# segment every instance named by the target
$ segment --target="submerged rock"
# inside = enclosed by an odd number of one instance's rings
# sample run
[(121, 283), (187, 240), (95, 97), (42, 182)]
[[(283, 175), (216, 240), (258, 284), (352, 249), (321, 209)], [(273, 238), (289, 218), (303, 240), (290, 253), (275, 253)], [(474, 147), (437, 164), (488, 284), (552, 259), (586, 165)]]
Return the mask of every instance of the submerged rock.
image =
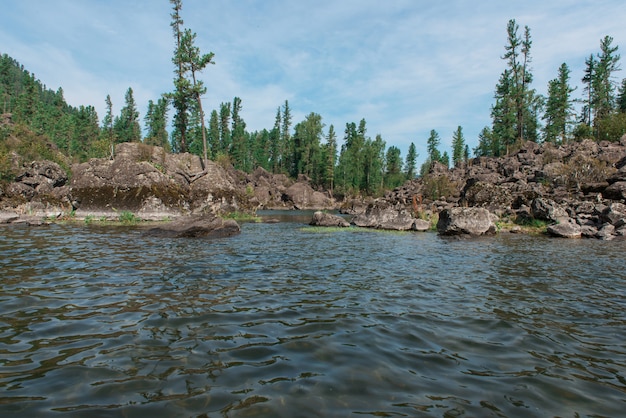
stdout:
[(327, 213), (320, 211), (316, 211), (313, 215), (312, 222), (311, 220), (310, 225), (314, 226), (335, 227), (349, 227), (350, 223), (343, 218), (339, 216)]
[(200, 215), (196, 216), (180, 218), (170, 223), (154, 228), (150, 229), (144, 233), (147, 236), (170, 238), (216, 238), (229, 237), (240, 233), (240, 228), (236, 221), (212, 216), (204, 216)]
[(491, 214), (487, 209), (474, 207), (464, 208), (457, 207), (446, 209), (440, 212), (437, 227), (439, 234), (444, 235), (472, 235), (476, 236), (485, 235), (491, 235), (495, 234), (497, 230)]

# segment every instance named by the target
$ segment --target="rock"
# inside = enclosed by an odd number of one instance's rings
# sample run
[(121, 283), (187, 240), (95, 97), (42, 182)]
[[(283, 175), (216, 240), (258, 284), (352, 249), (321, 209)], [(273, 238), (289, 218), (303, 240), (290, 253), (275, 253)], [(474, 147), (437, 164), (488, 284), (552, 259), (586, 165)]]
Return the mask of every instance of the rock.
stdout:
[(180, 218), (164, 225), (150, 229), (143, 234), (147, 236), (169, 238), (219, 238), (232, 236), (240, 233), (240, 228), (236, 221), (212, 216), (200, 215)]
[(19, 217), (17, 214), (9, 212), (0, 212), (0, 224), (6, 224), (11, 223), (19, 219)]
[(613, 183), (609, 186), (602, 192), (602, 196), (606, 199), (617, 200), (622, 200), (626, 199), (626, 181), (618, 181)]
[(299, 210), (310, 209), (322, 209), (334, 207), (334, 203), (330, 197), (324, 193), (316, 191), (312, 188), (308, 182), (304, 181), (299, 181), (286, 189), (283, 196), (283, 200), (292, 203), (294, 208)]
[(607, 223), (601, 227), (595, 235), (596, 238), (603, 240), (610, 240), (614, 239), (616, 230), (615, 226), (611, 224)]
[(332, 227), (349, 227), (350, 223), (343, 218), (339, 216), (320, 211), (316, 211), (313, 215), (313, 218), (309, 225), (315, 226)]
[(439, 234), (444, 235), (461, 235), (466, 234), (478, 236), (479, 235), (490, 235), (495, 234), (497, 230), (492, 218), (491, 214), (487, 209), (474, 207), (466, 208), (455, 207), (455, 208), (446, 209), (440, 212), (437, 227)]
[(365, 212), (353, 217), (352, 224), (361, 227), (391, 230), (406, 231), (414, 229), (416, 219), (409, 214), (405, 209), (398, 209), (388, 203), (382, 201), (378, 201), (371, 204), (366, 208)]
[(615, 226), (619, 223), (623, 224), (626, 219), (626, 205), (624, 204), (615, 202), (610, 204), (603, 209), (600, 214), (600, 219), (604, 222), (608, 223)]
[(414, 222), (413, 226), (411, 229), (416, 231), (423, 232), (427, 231), (431, 229), (431, 224), (429, 221), (421, 219), (416, 219)]
[(547, 231), (551, 236), (563, 238), (581, 238), (582, 234), (581, 226), (572, 221), (567, 221), (552, 225), (548, 226)]
[(35, 189), (41, 185), (48, 185), (50, 189), (54, 187), (59, 187), (65, 185), (68, 180), (67, 173), (62, 169), (60, 165), (51, 161), (44, 160), (40, 161), (34, 161), (20, 174), (16, 177), (15, 181), (23, 183)]
[(487, 182), (478, 180), (476, 177), (468, 180), (461, 193), (461, 198), (463, 202), (470, 206), (485, 207), (506, 207), (512, 205), (513, 199), (509, 191), (504, 187)]
[(532, 201), (530, 207), (532, 216), (536, 219), (542, 220), (550, 222), (558, 222), (569, 218), (569, 216), (565, 209), (560, 206), (552, 200), (543, 198), (537, 198)]

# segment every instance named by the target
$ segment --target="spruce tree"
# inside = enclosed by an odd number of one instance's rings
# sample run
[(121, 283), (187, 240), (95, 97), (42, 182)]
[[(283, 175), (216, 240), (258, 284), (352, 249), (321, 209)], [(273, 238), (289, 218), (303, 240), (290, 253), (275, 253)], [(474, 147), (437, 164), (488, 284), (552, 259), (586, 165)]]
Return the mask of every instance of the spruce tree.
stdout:
[(462, 126), (458, 126), (456, 131), (453, 133), (452, 144), (453, 153), (452, 160), (454, 166), (456, 167), (460, 165), (464, 161), (465, 141), (462, 130)]
[(121, 109), (119, 117), (115, 118), (113, 130), (114, 128), (115, 137), (117, 142), (141, 142), (141, 129), (139, 121), (139, 114), (133, 94), (133, 90), (130, 86), (125, 95), (125, 106)]
[(567, 64), (563, 63), (559, 68), (558, 77), (550, 81), (548, 87), (548, 96), (545, 111), (543, 118), (545, 120), (544, 133), (544, 141), (554, 143), (566, 143), (570, 132), (570, 128), (572, 124), (573, 106), (570, 96), (574, 89), (569, 86), (569, 77), (570, 71)]
[(414, 178), (416, 174), (417, 155), (415, 143), (411, 142), (408, 150), (406, 159), (405, 164), (405, 174), (407, 179), (410, 180)]

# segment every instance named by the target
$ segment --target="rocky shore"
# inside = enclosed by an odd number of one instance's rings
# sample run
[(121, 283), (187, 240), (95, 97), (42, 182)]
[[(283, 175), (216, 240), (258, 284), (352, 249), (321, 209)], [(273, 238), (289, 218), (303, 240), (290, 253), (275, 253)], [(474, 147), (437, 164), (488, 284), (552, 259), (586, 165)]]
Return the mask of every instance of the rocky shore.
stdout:
[[(20, 222), (34, 224), (69, 216), (79, 219), (91, 218), (115, 220), (126, 212), (145, 220), (169, 220), (202, 216), (208, 219), (234, 213), (253, 214), (260, 209), (340, 209), (343, 213), (352, 215), (351, 225), (368, 228), (422, 231), (436, 228), (441, 235), (487, 235), (502, 231), (516, 232), (525, 225), (544, 225), (547, 233), (556, 237), (611, 239), (626, 237), (626, 136), (619, 142), (596, 142), (589, 140), (558, 146), (528, 142), (507, 156), (496, 158), (476, 158), (451, 170), (436, 163), (424, 177), (414, 179), (376, 199), (348, 199), (339, 203), (327, 192), (314, 189), (305, 176), (294, 181), (283, 175), (272, 174), (260, 168), (249, 175), (211, 161), (205, 166), (199, 157), (189, 154), (168, 154), (161, 148), (135, 143), (117, 144), (114, 159), (95, 159), (72, 166), (70, 176), (57, 164), (49, 161), (36, 161), (24, 167), (14, 182), (0, 186), (0, 223)], [(311, 223), (321, 225), (346, 226), (346, 219), (317, 215)], [(231, 225), (226, 227), (226, 235), (234, 233)]]

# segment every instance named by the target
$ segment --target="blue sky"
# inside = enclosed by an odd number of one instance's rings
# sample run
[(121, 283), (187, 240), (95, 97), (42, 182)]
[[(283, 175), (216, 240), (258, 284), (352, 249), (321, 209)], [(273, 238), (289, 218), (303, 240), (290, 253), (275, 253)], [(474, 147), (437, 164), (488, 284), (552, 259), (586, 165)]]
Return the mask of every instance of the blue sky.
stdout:
[[(272, 128), (277, 108), (289, 99), (294, 124), (302, 121), (309, 112), (319, 113), (327, 127), (333, 123), (341, 143), (345, 124), (366, 119), (369, 137), (381, 134), (388, 146), (399, 146), (404, 157), (410, 143), (414, 142), (423, 162), (430, 129), (436, 129), (442, 140), (441, 151), (450, 151), (452, 133), (461, 125), (467, 142), (472, 149), (482, 128), (491, 124), (490, 116), (494, 87), (507, 64), (501, 59), (506, 41), (506, 24), (513, 17), (522, 29), (527, 24), (531, 29), (533, 86), (542, 95), (564, 61), (572, 71), (572, 86), (579, 86), (586, 56), (599, 52), (600, 39), (609, 34), (623, 56), (626, 45), (626, 3), (622, 0), (566, 1), (527, 0), (522, 2), (443, 0), (439, 1), (407, 0), (183, 0), (182, 15), (186, 26), (197, 33), (197, 43), (202, 52), (214, 52), (216, 65), (208, 67), (201, 76), (207, 88), (204, 109), (213, 109), (236, 96), (242, 98), (243, 117), (250, 131)], [(171, 60), (174, 44), (170, 21), (171, 4), (166, 0), (3, 0), (0, 15), (0, 53), (10, 54), (50, 88), (62, 87), (70, 105), (95, 105), (101, 119), (104, 115), (106, 94), (111, 94), (115, 114), (124, 104), (124, 92), (132, 86), (142, 119), (149, 101), (172, 89), (173, 67)], [(618, 73), (618, 79), (626, 77), (626, 71)], [(573, 95), (583, 95), (581, 86)]]

